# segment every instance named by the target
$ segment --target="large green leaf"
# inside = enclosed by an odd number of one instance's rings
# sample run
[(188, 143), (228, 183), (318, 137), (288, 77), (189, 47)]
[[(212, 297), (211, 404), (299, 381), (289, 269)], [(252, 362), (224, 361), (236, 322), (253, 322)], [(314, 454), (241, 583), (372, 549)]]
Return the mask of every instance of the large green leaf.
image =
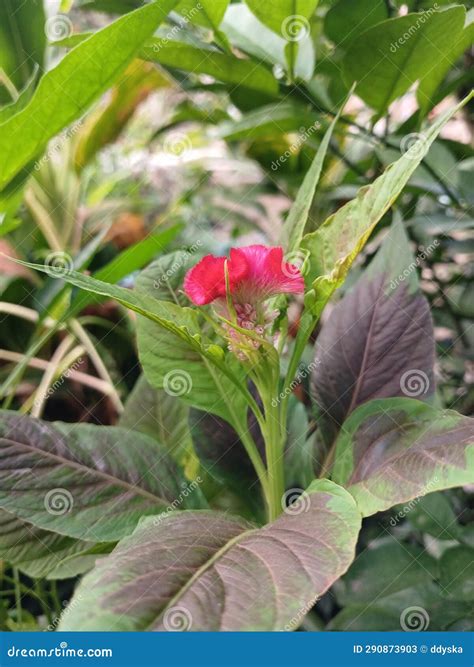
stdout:
[(256, 63), (248, 59), (239, 58), (208, 48), (199, 48), (183, 42), (157, 38), (148, 42), (140, 51), (141, 57), (147, 60), (154, 61), (166, 66), (198, 74), (207, 74), (214, 77), (220, 81), (273, 96), (278, 92), (278, 84), (272, 73), (262, 65)]
[(319, 309), (329, 298), (335, 288), (342, 284), (352, 263), (365, 244), (376, 225), (398, 197), (443, 127), (452, 116), (470, 100), (473, 92), (458, 104), (443, 114), (423, 133), (415, 144), (370, 185), (360, 189), (356, 198), (346, 204), (333, 214), (316, 230), (303, 238), (302, 247), (309, 251), (311, 276), (316, 276), (314, 283), (316, 304), (315, 308)]
[(147, 436), (116, 427), (101, 427), (89, 424), (48, 423), (7, 411), (0, 411), (0, 507), (38, 528), (85, 540), (99, 542), (119, 539), (132, 531), (142, 516), (160, 513), (169, 509), (171, 504), (178, 499), (182, 507), (195, 507), (196, 493), (181, 494), (188, 484), (176, 465), (157, 443)]
[(465, 7), (460, 5), (441, 11), (435, 11), (432, 7), (428, 12), (415, 13), (381, 22), (361, 34), (352, 42), (343, 60), (343, 71), (347, 83), (357, 82), (356, 93), (382, 116), (390, 104), (404, 93), (417, 81), (427, 86), (428, 93), (436, 74), (430, 72), (433, 63), (446, 62), (449, 54), (459, 39), (464, 27), (466, 14)]
[(84, 113), (95, 99), (105, 91), (125, 69), (147, 38), (151, 37), (156, 28), (176, 4), (177, 0), (161, 0), (149, 4), (118, 19), (114, 22), (91, 36), (66, 55), (60, 63), (43, 77), (30, 102), (24, 109), (0, 126), (0, 152), (2, 156), (0, 167), (0, 188), (4, 187), (22, 168), (43, 150), (50, 139)]
[(82, 581), (59, 630), (114, 630), (118, 631), (149, 630), (292, 630), (298, 626), (314, 602), (347, 569), (353, 558), (360, 522), (360, 515), (350, 495), (340, 487), (326, 480), (319, 480), (310, 486), (301, 504), (263, 528), (257, 529), (241, 519), (210, 512), (186, 512), (168, 516), (158, 525), (147, 519)]
[(474, 482), (474, 421), (453, 411), (436, 409), (414, 399), (406, 398), (375, 399), (358, 408), (344, 424), (336, 443), (336, 455), (333, 479), (346, 487), (355, 498), (364, 517), (435, 491)]
[(328, 446), (333, 442), (341, 426), (350, 413), (360, 405), (372, 399), (401, 396), (431, 398), (435, 392), (434, 369), (435, 345), (433, 327), (428, 302), (419, 290), (416, 269), (417, 265), (401, 222), (396, 222), (392, 227), (375, 258), (351, 291), (335, 307), (317, 339), (311, 379), (312, 396), (321, 415), (318, 421)]
[(355, 2), (352, 0), (338, 0), (329, 10), (325, 16), (324, 25), (325, 34), (340, 48), (347, 49), (349, 45), (358, 35), (374, 25), (388, 18), (387, 3), (383, 0), (358, 0)]
[[(25, 0), (19, 3), (14, 0), (4, 0), (0, 5), (0, 69), (10, 80), (13, 85), (18, 91), (26, 87), (37, 67), (42, 68), (46, 43), (45, 26), (45, 16), (43, 3), (36, 0)], [(12, 101), (11, 95), (2, 86), (3, 81), (0, 77), (0, 104)]]

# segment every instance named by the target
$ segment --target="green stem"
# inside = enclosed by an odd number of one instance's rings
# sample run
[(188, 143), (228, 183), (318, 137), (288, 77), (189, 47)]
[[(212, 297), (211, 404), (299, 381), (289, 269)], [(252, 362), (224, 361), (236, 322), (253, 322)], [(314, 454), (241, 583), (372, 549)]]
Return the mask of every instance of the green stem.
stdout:
[(21, 594), (21, 587), (20, 576), (19, 571), (17, 567), (12, 567), (14, 583), (15, 593), (15, 602), (17, 618), (16, 619), (19, 626), (21, 626), (22, 622), (22, 617)]
[(265, 438), (269, 491), (268, 514), (268, 520), (273, 522), (281, 513), (283, 508), (282, 503), (285, 490), (283, 449), (284, 441), (282, 436), (280, 418), (280, 413), (277, 405), (275, 409), (272, 405), (267, 418), (267, 430)]

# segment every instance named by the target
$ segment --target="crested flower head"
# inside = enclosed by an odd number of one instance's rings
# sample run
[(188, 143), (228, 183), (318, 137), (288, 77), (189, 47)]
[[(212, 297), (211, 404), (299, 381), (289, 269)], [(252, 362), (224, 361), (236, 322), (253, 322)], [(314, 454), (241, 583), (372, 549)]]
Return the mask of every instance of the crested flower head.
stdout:
[[(250, 304), (254, 306), (273, 296), (284, 293), (304, 293), (304, 281), (298, 266), (284, 261), (282, 248), (259, 245), (252, 245), (245, 247), (231, 249), (227, 265), (230, 294), (234, 303), (242, 305)], [(218, 257), (208, 255), (189, 271), (185, 277), (184, 288), (187, 295), (193, 303), (201, 306), (226, 297), (225, 257)]]
[[(268, 298), (285, 293), (300, 294), (304, 292), (304, 279), (298, 267), (284, 260), (282, 247), (252, 246), (231, 249), (229, 258), (210, 255), (205, 257), (187, 273), (184, 283), (184, 289), (191, 302), (200, 306), (215, 302), (217, 313), (228, 320), (233, 319), (235, 326), (227, 323), (223, 325), (229, 343), (229, 349), (242, 360), (249, 359), (249, 351), (260, 348), (259, 339), (263, 338), (276, 313), (269, 313), (263, 304)], [(242, 329), (253, 332), (252, 336), (243, 334)], [(228, 309), (228, 298), (232, 304), (232, 314)]]

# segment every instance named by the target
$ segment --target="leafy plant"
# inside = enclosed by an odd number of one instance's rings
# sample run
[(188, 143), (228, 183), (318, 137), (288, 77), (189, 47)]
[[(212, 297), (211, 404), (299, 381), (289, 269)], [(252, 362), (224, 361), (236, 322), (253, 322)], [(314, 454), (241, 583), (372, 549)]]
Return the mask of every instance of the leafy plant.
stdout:
[[(16, 607), (7, 627), (26, 627), (20, 602), (22, 574), (41, 582), (58, 602), (51, 582), (81, 576), (58, 630), (293, 630), (313, 623), (333, 629), (396, 629), (415, 595), (432, 610), (432, 626), (464, 629), (472, 600), (472, 583), (454, 583), (452, 571), (469, 569), (473, 550), (467, 526), (456, 523), (454, 495), (474, 481), (474, 432), (472, 420), (442, 404), (435, 382), (436, 338), (432, 315), (436, 310), (423, 291), (413, 246), (421, 215), (441, 207), (446, 235), (471, 211), (461, 177), (442, 174), (439, 165), (452, 149), (464, 164), (465, 148), (440, 139), (441, 132), (470, 107), (472, 92), (425, 120), (437, 102), (466, 83), (442, 63), (429, 70), (427, 62), (437, 50), (454, 65), (468, 46), (472, 27), (463, 5), (388, 17), (387, 3), (365, 2), (351, 7), (356, 35), (343, 19), (349, 3), (299, 2), (96, 2), (97, 11), (120, 15), (100, 29), (60, 36), (53, 49), (70, 49), (54, 66), (38, 74), (34, 66), (20, 79), (5, 58), (2, 66), (12, 100), (2, 108), (0, 194), (9, 270), (31, 287), (32, 303), (15, 303), (16, 293), (2, 297), (0, 311), (27, 324), (21, 350), (1, 349), (4, 408), (0, 413), (0, 556), (10, 564)], [(135, 190), (103, 175), (100, 155), (114, 159), (117, 142), (126, 141), (140, 102), (155, 94), (172, 95), (178, 96), (172, 115), (141, 136), (142, 145), (164, 142), (177, 170), (197, 139), (190, 127), (218, 126), (218, 141), (240, 149), (239, 158), (294, 199), (280, 228), (260, 233), (258, 244), (245, 239), (261, 217), (262, 202), (247, 189), (236, 204), (231, 186), (216, 203), (216, 185), (201, 177), (163, 204), (147, 200), (148, 184)], [(389, 522), (398, 512), (414, 529), (451, 542), (434, 554), (426, 554), (420, 539), (392, 544), (377, 540), (373, 553), (355, 551), (366, 543), (376, 514)], [(66, 377), (87, 388), (80, 419), (45, 412)], [(418, 81), (416, 113), (393, 126), (390, 106)], [(123, 210), (140, 232), (122, 250), (111, 242), (117, 211)], [(44, 68), (44, 46), (39, 38), (23, 47), (40, 69)], [(89, 413), (103, 400), (90, 400), (90, 389), (109, 399), (113, 417)], [(374, 112), (369, 124), (349, 110), (356, 95)], [(76, 121), (78, 125), (53, 156), (47, 142)], [(465, 337), (464, 325), (450, 305), (448, 317)], [(34, 589), (51, 626), (52, 613), (40, 590)], [(330, 613), (320, 601), (331, 587)], [(455, 44), (447, 39), (446, 24), (459, 36)], [(384, 57), (371, 65), (374, 43)], [(333, 55), (314, 61), (315, 48)], [(448, 517), (441, 529), (431, 515)], [(32, 386), (23, 400), (21, 379)], [(87, 17), (88, 3), (72, 11)], [(109, 99), (92, 106), (111, 87)], [(440, 620), (443, 599), (450, 613)], [(387, 561), (397, 572), (391, 581)]]

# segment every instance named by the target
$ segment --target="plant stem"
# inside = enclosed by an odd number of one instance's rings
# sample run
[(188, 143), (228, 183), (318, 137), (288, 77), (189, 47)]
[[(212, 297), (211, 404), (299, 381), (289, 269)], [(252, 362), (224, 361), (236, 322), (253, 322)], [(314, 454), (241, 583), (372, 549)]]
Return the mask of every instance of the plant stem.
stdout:
[(22, 617), (21, 594), (21, 587), (19, 571), (17, 567), (12, 567), (15, 591), (15, 602), (17, 618), (16, 619), (19, 626), (22, 624)]
[(269, 487), (268, 520), (273, 522), (281, 513), (283, 508), (282, 503), (285, 490), (283, 450), (283, 439), (281, 431), (280, 414), (278, 407), (274, 408), (270, 403), (270, 408), (267, 413), (267, 431), (265, 435), (268, 483)]

